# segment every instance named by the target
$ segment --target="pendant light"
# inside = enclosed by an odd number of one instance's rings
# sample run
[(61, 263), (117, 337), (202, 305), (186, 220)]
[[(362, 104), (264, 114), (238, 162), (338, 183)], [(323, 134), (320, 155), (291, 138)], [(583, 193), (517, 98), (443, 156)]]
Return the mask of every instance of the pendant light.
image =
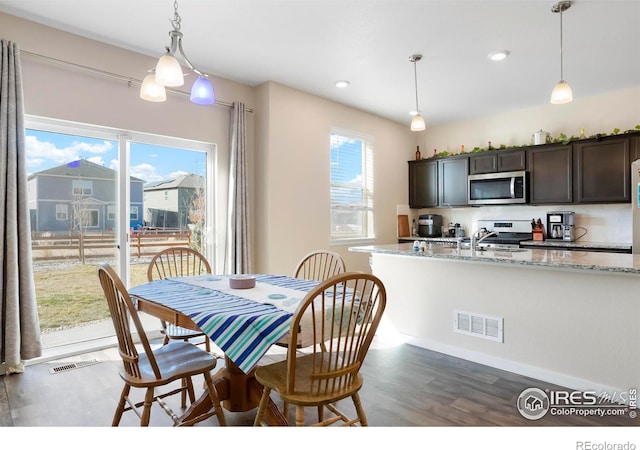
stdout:
[(417, 63), (422, 59), (422, 55), (418, 54), (414, 54), (409, 57), (409, 61), (414, 64), (414, 71), (415, 91), (416, 105), (415, 114), (411, 122), (411, 131), (423, 131), (426, 127), (425, 122), (423, 118), (420, 113), (418, 105), (418, 100), (417, 77)]
[(571, 5), (571, 1), (561, 1), (555, 4), (554, 4), (551, 10), (554, 13), (560, 13), (560, 71), (561, 73), (560, 80), (553, 89), (550, 102), (553, 104), (562, 104), (570, 102), (573, 100), (573, 96), (571, 88), (568, 83), (564, 80), (563, 71), (563, 12), (569, 9)]
[(206, 74), (195, 67), (185, 55), (182, 45), (183, 34), (180, 32), (181, 18), (178, 12), (178, 5), (177, 0), (174, 3), (174, 18), (170, 21), (173, 28), (169, 33), (171, 40), (170, 46), (166, 48), (167, 53), (159, 59), (155, 68), (144, 78), (140, 92), (140, 97), (146, 101), (160, 102), (166, 100), (165, 87), (175, 87), (184, 85), (184, 76), (182, 68), (176, 56), (179, 55), (191, 71), (198, 76), (192, 87), (190, 97), (192, 102), (201, 105), (210, 105), (215, 103), (215, 95), (213, 87)]

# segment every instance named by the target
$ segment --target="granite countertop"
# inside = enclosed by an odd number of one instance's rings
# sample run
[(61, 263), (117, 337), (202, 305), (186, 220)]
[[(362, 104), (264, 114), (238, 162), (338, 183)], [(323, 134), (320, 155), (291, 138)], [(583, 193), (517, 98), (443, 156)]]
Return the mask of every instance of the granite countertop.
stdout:
[(545, 247), (549, 248), (556, 247), (589, 249), (587, 248), (600, 249), (625, 250), (631, 251), (631, 244), (615, 243), (593, 242), (574, 241), (572, 242), (560, 240), (555, 240), (535, 241), (531, 240), (529, 241), (522, 241), (520, 245), (530, 246)]
[(487, 263), (545, 267), (572, 270), (615, 273), (640, 275), (640, 254), (634, 254), (599, 252), (565, 250), (549, 248), (533, 249), (495, 250), (472, 251), (468, 249), (458, 249), (454, 244), (446, 245), (441, 244), (429, 245), (425, 251), (414, 251), (412, 243), (401, 243), (399, 244), (377, 245), (350, 247), (349, 251), (357, 252), (378, 253), (408, 256), (419, 258), (430, 258)]
[[(619, 243), (597, 242), (577, 241), (549, 240), (539, 241), (530, 240), (520, 242), (521, 246), (548, 248), (585, 249), (621, 251), (631, 251), (632, 247), (630, 243)], [(457, 238), (453, 237), (449, 238), (441, 237), (437, 238), (429, 237), (398, 237), (398, 241), (411, 242), (416, 240), (430, 242), (440, 244), (455, 244), (458, 240), (466, 238)]]

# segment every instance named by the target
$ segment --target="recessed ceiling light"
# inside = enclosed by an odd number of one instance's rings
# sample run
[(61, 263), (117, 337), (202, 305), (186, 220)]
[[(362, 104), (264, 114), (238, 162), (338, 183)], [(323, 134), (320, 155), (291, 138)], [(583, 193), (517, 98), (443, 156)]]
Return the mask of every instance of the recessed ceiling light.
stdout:
[(335, 82), (335, 86), (338, 88), (345, 88), (349, 86), (349, 81), (345, 80), (340, 80)]
[(493, 61), (500, 61), (505, 59), (510, 53), (508, 50), (499, 50), (501, 51), (496, 51), (489, 54), (487, 57)]

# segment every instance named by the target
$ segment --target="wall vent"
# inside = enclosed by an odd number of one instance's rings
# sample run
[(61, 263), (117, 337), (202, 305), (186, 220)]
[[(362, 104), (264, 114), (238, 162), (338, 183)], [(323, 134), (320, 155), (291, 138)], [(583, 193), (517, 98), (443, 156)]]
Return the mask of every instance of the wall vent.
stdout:
[(493, 317), (464, 311), (454, 310), (454, 332), (459, 333), (503, 343), (503, 318), (497, 317)]
[(62, 364), (57, 366), (49, 369), (50, 374), (54, 374), (61, 373), (71, 370), (80, 368), (96, 364), (98, 364), (100, 361), (96, 359), (92, 359), (90, 360), (86, 360), (82, 361), (65, 363), (60, 363)]

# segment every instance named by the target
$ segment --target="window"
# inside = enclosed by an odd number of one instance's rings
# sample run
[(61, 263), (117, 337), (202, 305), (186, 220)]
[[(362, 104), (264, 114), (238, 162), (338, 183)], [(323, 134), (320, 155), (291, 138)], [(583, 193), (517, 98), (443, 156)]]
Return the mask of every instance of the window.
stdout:
[(164, 200), (167, 201), (168, 199), (168, 191), (165, 190), (164, 193)]
[(107, 210), (107, 216), (108, 220), (116, 220), (117, 216), (116, 215), (116, 206), (114, 205), (108, 205)]
[(333, 130), (331, 134), (330, 143), (330, 172), (331, 240), (356, 239), (374, 239), (373, 218), (373, 138), (360, 136), (354, 133)]
[(136, 206), (131, 206), (130, 209), (130, 220), (138, 220), (138, 207)]
[(93, 181), (89, 180), (73, 180), (73, 195), (90, 196), (93, 192)]
[(64, 221), (68, 220), (68, 205), (64, 204), (56, 204), (56, 220), (59, 221)]

